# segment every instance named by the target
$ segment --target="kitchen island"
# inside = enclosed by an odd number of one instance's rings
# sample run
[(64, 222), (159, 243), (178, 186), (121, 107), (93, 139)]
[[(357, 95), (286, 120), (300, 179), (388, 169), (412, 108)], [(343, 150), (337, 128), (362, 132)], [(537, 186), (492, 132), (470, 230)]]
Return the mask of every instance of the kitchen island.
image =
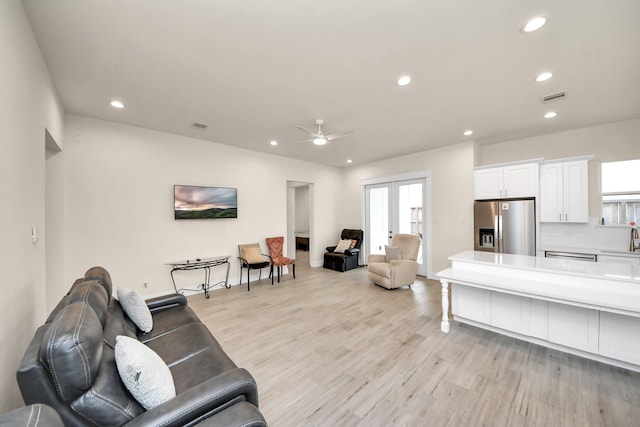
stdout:
[(451, 310), (454, 320), (559, 350), (640, 372), (640, 266), (628, 264), (579, 261), (473, 251), (467, 251), (450, 257), (451, 267), (438, 273), (442, 287), (442, 332), (449, 332), (449, 289), (451, 286)]

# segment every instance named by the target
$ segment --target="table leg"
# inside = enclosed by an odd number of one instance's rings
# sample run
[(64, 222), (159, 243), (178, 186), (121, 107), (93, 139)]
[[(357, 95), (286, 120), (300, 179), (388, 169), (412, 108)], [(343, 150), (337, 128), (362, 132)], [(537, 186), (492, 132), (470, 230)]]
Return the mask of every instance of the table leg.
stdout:
[(449, 316), (448, 314), (449, 310), (449, 285), (448, 281), (444, 279), (440, 279), (442, 292), (441, 293), (442, 316), (441, 329), (442, 332), (448, 333), (450, 329)]

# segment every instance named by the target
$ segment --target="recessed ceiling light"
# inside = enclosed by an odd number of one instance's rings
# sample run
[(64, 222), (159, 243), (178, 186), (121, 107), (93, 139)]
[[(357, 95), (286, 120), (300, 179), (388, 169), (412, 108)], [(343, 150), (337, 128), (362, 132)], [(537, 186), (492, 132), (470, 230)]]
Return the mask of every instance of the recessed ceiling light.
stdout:
[(548, 119), (551, 118), (555, 118), (557, 115), (557, 113), (552, 111), (551, 112), (547, 112), (544, 116), (544, 118)]
[(324, 138), (317, 138), (313, 140), (313, 143), (316, 145), (325, 145), (327, 142), (328, 141)]
[(411, 83), (411, 77), (407, 75), (405, 75), (398, 78), (397, 83), (400, 86), (405, 86)]
[(469, 136), (473, 134), (473, 131), (471, 130), (467, 130), (464, 132), (464, 136)]
[(538, 16), (531, 19), (522, 27), (522, 31), (526, 33), (533, 32), (539, 29), (543, 26), (544, 26), (546, 22), (546, 18), (542, 16)]
[(552, 77), (552, 73), (548, 72), (543, 72), (536, 77), (536, 81), (538, 82), (542, 82), (547, 80), (551, 78)]
[(116, 100), (112, 100), (110, 104), (112, 107), (120, 109), (124, 108), (124, 104), (120, 101)]
[(351, 161), (353, 160), (349, 159), (345, 162), (350, 164), (353, 162)]
[(270, 143), (270, 145), (275, 146), (279, 145), (278, 144), (278, 142), (274, 140), (273, 139)]

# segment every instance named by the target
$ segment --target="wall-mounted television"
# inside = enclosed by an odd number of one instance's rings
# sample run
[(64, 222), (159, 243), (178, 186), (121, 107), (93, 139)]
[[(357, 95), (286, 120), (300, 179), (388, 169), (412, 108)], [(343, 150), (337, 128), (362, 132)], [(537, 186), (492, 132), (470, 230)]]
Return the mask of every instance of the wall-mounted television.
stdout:
[(193, 186), (185, 185), (174, 185), (174, 216), (176, 220), (181, 219), (214, 219), (237, 218), (237, 188)]

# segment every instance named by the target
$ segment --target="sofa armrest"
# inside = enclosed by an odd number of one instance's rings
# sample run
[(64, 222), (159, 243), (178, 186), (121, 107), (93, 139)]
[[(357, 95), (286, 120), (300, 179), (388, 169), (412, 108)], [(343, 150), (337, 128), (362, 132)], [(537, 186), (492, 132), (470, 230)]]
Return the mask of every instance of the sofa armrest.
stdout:
[(349, 249), (345, 250), (345, 254), (348, 255), (358, 255), (360, 251), (360, 249), (356, 248), (351, 248), (353, 249)]
[(257, 407), (258, 403), (258, 397), (257, 386), (254, 379), (246, 369), (237, 368), (221, 374), (182, 392), (173, 398), (141, 414), (126, 424), (127, 427), (155, 425), (153, 426), (177, 427), (187, 425), (195, 420), (207, 418), (234, 404), (245, 400)]
[(181, 294), (176, 293), (174, 294), (170, 294), (148, 299), (145, 301), (151, 312), (153, 313), (161, 311), (175, 307), (181, 305), (187, 305), (187, 300), (185, 296)]
[(338, 246), (328, 246), (330, 247), (326, 247), (326, 251), (331, 253), (334, 252), (337, 247)]
[(368, 261), (369, 263), (374, 262), (386, 262), (386, 256), (381, 254), (370, 254), (368, 258)]
[(197, 427), (267, 427), (266, 421), (258, 409), (253, 405), (245, 401), (235, 404), (202, 421), (197, 424)]

